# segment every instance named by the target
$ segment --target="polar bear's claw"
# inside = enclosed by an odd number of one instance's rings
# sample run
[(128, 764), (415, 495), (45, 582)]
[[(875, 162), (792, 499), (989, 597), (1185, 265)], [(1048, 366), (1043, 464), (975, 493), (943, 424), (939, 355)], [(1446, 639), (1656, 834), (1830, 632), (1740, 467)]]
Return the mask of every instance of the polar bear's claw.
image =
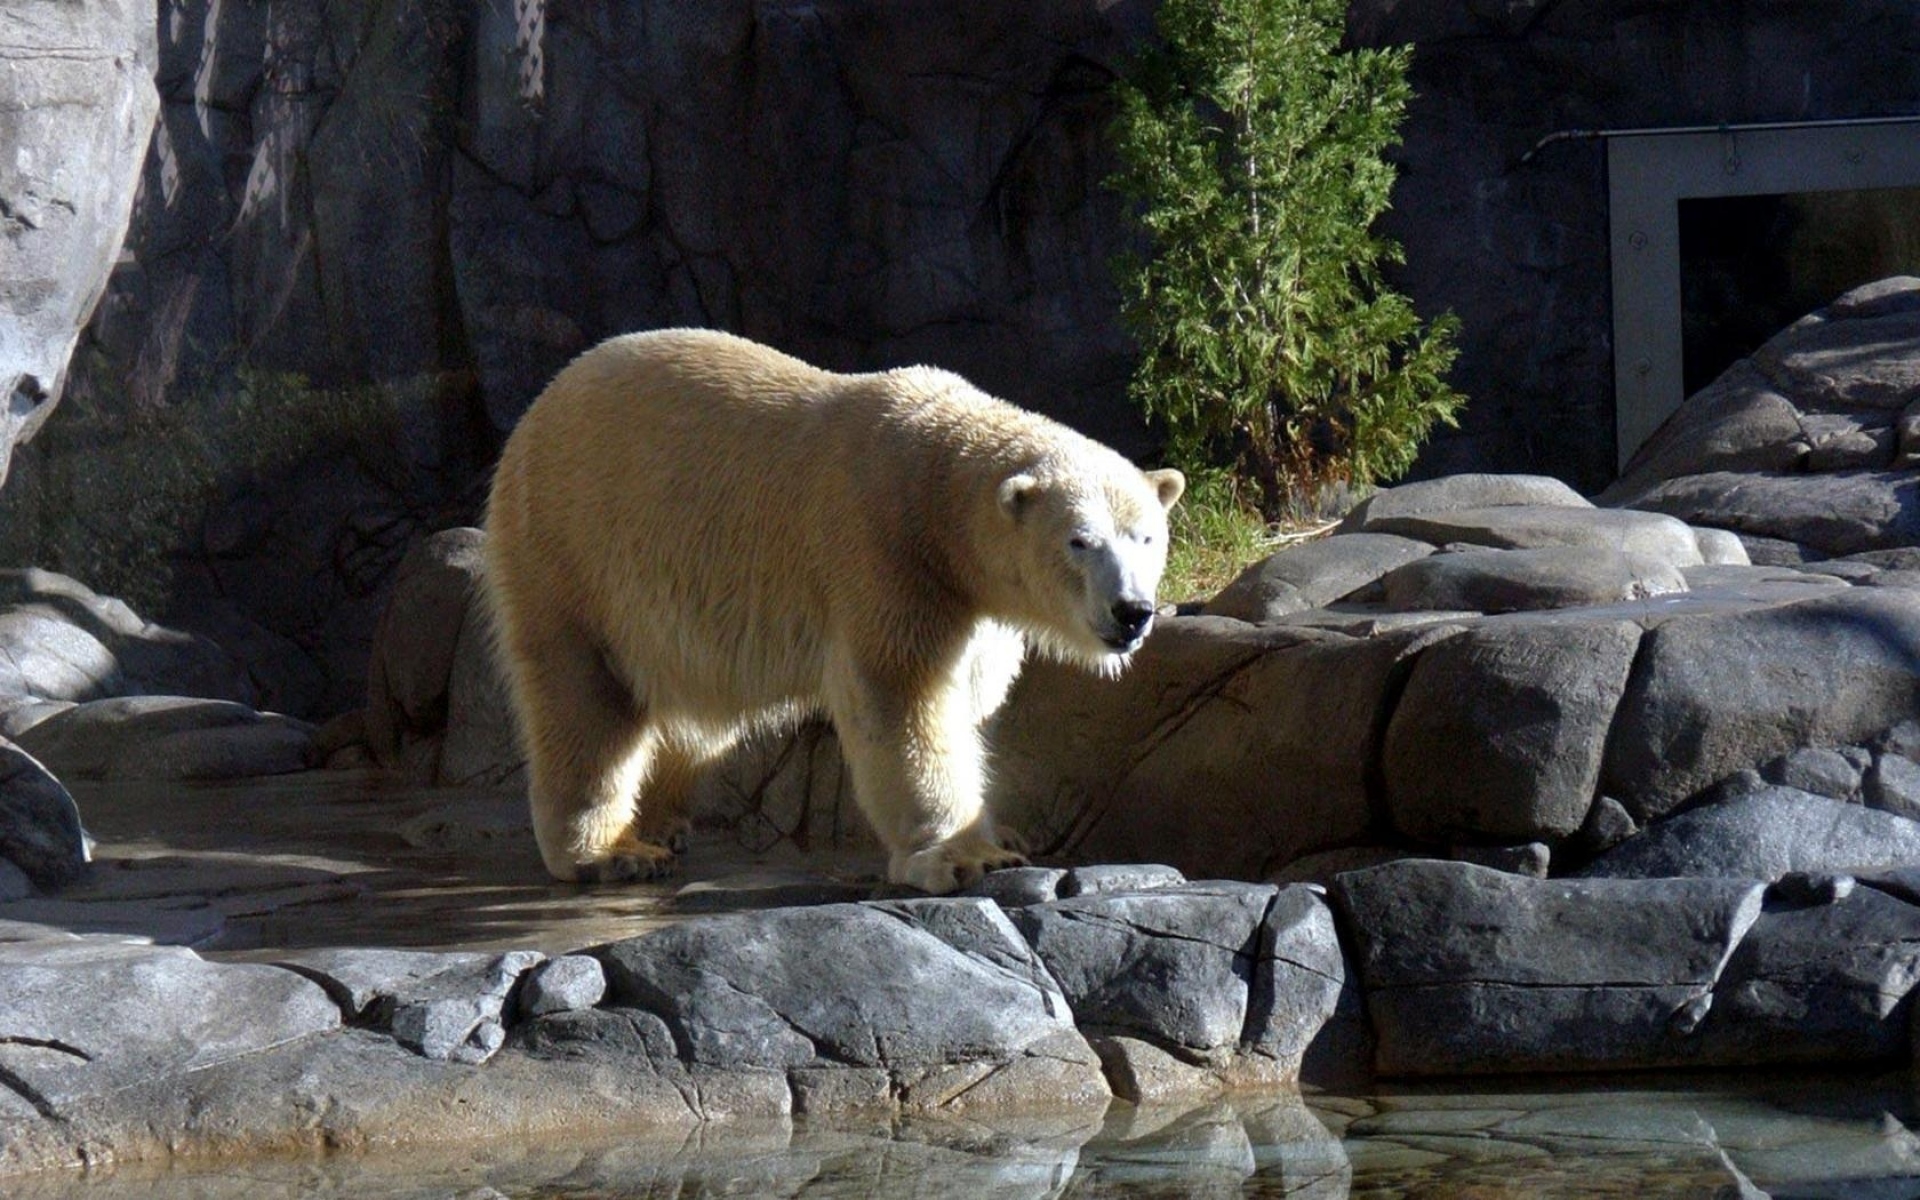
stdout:
[(1027, 857), (1021, 852), (984, 839), (957, 838), (912, 855), (896, 855), (890, 865), (888, 875), (890, 882), (905, 884), (936, 895), (949, 893), (975, 884), (989, 871), (1029, 865)]
[(604, 856), (578, 863), (575, 869), (575, 882), (587, 884), (601, 884), (639, 882), (670, 876), (679, 869), (679, 851), (669, 845), (660, 845), (627, 835), (615, 844)]

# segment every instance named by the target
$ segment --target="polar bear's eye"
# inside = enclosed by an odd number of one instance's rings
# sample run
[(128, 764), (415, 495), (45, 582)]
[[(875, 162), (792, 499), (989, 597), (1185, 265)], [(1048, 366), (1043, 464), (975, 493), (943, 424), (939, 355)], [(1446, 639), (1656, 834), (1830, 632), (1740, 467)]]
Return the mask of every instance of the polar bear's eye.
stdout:
[(1084, 551), (1089, 548), (1089, 544), (1086, 538), (1082, 536), (1076, 535), (1069, 539), (1069, 544), (1070, 548), (1076, 551)]

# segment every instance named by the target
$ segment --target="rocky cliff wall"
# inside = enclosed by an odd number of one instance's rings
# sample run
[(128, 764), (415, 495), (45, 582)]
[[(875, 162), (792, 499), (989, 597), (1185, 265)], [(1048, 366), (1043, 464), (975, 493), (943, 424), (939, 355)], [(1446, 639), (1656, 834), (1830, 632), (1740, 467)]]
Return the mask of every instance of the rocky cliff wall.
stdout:
[(21, 0), (0, 11), (0, 246), (6, 250), (0, 261), (0, 483), (6, 479), (13, 445), (31, 437), (51, 414), (61, 392), (76, 339), (95, 308), (120, 249), (157, 103), (151, 79), (156, 53), (152, 27), (139, 0), (85, 0), (79, 3)]

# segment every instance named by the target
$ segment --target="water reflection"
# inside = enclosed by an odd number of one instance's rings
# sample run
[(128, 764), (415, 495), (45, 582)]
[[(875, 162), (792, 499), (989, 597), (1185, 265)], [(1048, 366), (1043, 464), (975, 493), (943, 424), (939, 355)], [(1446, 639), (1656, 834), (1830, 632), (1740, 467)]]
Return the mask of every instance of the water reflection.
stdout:
[(716, 1125), (668, 1142), (641, 1131), (619, 1142), (477, 1146), (155, 1171), (128, 1169), (7, 1181), (6, 1195), (31, 1200), (84, 1193), (90, 1200), (234, 1200), (269, 1195), (415, 1200), (524, 1198), (544, 1200), (704, 1196), (995, 1198), (1258, 1196), (1300, 1200), (1583, 1197), (1857, 1197), (1874, 1200), (1920, 1196), (1920, 1137), (1915, 1137), (1913, 1080), (1899, 1075), (1710, 1076), (1482, 1087), (1385, 1087), (1369, 1096), (1264, 1097), (1184, 1109), (1113, 1106), (1107, 1111), (991, 1123), (921, 1120), (863, 1126), (777, 1122)]

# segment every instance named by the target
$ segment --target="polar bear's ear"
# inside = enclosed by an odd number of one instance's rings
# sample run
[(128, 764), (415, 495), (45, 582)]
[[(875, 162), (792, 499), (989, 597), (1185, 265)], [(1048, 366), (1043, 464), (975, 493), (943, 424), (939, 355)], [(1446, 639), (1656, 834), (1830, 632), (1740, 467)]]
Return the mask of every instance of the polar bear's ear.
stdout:
[(1175, 505), (1184, 493), (1186, 482), (1184, 475), (1178, 469), (1167, 468), (1144, 472), (1147, 482), (1156, 490), (1158, 499), (1163, 508), (1169, 510)]
[(997, 498), (1002, 511), (1015, 520), (1020, 519), (1032, 502), (1038, 496), (1041, 486), (1038, 479), (1032, 475), (1022, 472), (1013, 475), (1004, 480), (997, 489)]

